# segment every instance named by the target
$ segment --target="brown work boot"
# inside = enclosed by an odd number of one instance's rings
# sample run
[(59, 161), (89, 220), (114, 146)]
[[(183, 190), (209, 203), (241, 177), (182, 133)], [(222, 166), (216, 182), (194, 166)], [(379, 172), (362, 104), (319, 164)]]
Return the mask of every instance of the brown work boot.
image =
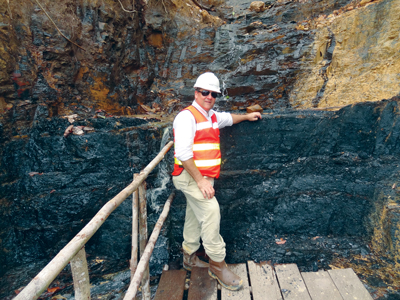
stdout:
[(196, 252), (190, 255), (184, 251), (183, 252), (183, 268), (187, 270), (187, 271), (191, 271), (193, 267), (208, 268), (209, 266), (209, 264), (201, 260), (197, 257)]
[(217, 279), (220, 284), (226, 289), (235, 291), (241, 289), (243, 285), (243, 280), (238, 276), (231, 271), (226, 264), (225, 261), (220, 262), (216, 262), (210, 259), (209, 262), (209, 268), (208, 273), (212, 278)]

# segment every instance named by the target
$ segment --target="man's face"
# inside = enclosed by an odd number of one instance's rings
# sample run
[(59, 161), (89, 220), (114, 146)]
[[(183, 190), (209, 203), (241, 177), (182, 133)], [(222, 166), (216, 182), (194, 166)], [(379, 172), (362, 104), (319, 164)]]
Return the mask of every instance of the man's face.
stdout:
[(202, 91), (206, 91), (208, 90), (200, 89), (199, 90), (195, 90), (195, 99), (197, 103), (198, 104), (205, 110), (208, 112), (209, 110), (213, 108), (214, 104), (215, 104), (216, 98), (213, 98), (212, 95), (211, 90), (210, 92), (207, 96), (203, 96), (201, 92)]

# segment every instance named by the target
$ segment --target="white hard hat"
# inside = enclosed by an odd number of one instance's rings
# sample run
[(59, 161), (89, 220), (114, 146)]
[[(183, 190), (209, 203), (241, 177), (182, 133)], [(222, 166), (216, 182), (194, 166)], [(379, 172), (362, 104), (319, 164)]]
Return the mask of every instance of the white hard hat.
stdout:
[(206, 90), (213, 91), (219, 93), (221, 93), (220, 88), (220, 86), (218, 78), (214, 74), (210, 72), (207, 72), (202, 74), (198, 77), (194, 86), (194, 88), (201, 88)]

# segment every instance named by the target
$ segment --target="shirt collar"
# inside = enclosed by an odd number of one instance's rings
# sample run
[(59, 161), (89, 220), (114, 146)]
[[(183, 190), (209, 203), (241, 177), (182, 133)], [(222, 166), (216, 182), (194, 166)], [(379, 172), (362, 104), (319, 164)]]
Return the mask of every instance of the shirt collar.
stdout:
[(208, 113), (194, 100), (192, 104), (195, 108), (199, 110), (205, 117), (210, 118), (212, 115), (214, 111), (211, 108), (210, 111)]

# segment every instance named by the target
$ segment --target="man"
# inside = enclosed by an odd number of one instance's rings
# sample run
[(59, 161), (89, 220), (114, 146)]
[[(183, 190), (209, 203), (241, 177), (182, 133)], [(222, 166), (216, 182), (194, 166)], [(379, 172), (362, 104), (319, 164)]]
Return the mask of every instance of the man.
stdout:
[[(257, 112), (245, 115), (237, 115), (224, 112), (216, 112), (212, 109), (218, 96), (221, 92), (218, 78), (212, 73), (208, 72), (198, 77), (194, 86), (195, 90), (195, 99), (191, 105), (180, 112), (176, 117), (173, 124), (175, 145), (175, 159), (173, 175), (173, 182), (176, 188), (184, 193), (187, 200), (186, 214), (183, 234), (184, 240), (182, 245), (184, 254), (183, 267), (189, 271), (194, 267), (209, 267), (208, 272), (210, 276), (218, 280), (221, 285), (230, 290), (239, 290), (243, 284), (241, 278), (229, 270), (225, 262), (225, 244), (220, 234), (220, 212), (219, 205), (214, 195), (214, 178), (219, 178), (221, 159), (221, 155), (219, 143), (219, 129), (244, 121), (255, 121), (261, 118), (261, 114)], [(200, 246), (200, 237), (201, 237), (205, 251), (209, 258), (209, 264), (201, 260), (195, 255)]]

